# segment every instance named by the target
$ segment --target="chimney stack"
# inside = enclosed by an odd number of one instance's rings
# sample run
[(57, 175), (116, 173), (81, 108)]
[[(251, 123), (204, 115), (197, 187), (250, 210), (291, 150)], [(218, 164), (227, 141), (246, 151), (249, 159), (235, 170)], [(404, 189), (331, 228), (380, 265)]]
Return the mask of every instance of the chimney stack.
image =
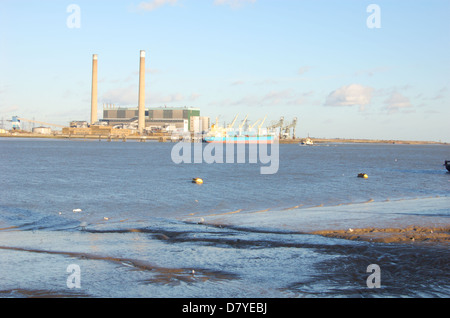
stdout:
[(91, 102), (91, 125), (98, 121), (97, 109), (97, 104), (98, 100), (97, 93), (97, 62), (98, 58), (97, 54), (93, 54), (92, 75), (92, 81)]
[(144, 134), (143, 133), (145, 126), (145, 51), (141, 50), (140, 53), (140, 60), (139, 81), (139, 90), (138, 111), (138, 127), (140, 134)]

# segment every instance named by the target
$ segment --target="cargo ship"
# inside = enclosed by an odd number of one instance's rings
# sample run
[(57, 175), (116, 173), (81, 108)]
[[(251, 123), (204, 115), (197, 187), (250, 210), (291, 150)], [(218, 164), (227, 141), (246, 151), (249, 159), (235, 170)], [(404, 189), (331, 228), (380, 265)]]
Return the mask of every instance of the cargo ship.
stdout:
[(267, 115), (257, 127), (257, 125), (260, 119), (256, 121), (253, 125), (247, 123), (248, 114), (245, 118), (239, 126), (240, 127), (233, 128), (239, 114), (237, 114), (232, 123), (223, 128), (218, 125), (218, 120), (216, 117), (216, 124), (212, 125), (211, 129), (207, 135), (203, 137), (202, 141), (208, 143), (224, 143), (247, 144), (270, 144), (278, 139), (277, 135), (273, 132), (268, 131), (268, 129), (262, 128)]
[(210, 143), (226, 143), (247, 144), (258, 144), (273, 143), (275, 140), (275, 136), (271, 135), (258, 136), (240, 135), (237, 135), (233, 136), (207, 136), (203, 138), (203, 142)]

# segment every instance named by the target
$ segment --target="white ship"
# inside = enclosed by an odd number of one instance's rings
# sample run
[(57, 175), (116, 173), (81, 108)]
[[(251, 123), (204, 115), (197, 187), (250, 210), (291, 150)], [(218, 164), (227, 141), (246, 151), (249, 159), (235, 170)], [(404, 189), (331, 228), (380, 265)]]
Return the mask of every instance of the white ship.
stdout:
[(314, 145), (314, 142), (309, 137), (305, 139), (300, 143), (303, 145)]

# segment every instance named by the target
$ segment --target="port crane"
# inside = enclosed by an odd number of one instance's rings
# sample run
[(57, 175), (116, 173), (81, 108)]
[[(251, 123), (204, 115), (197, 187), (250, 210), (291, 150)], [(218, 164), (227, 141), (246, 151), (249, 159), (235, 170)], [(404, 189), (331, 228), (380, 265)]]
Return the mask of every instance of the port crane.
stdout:
[(239, 131), (241, 131), (241, 130), (245, 124), (247, 120), (248, 116), (248, 113), (242, 122), (239, 126)]
[(21, 121), (31, 122), (34, 123), (50, 126), (62, 128), (67, 127), (67, 126), (62, 125), (54, 124), (38, 121), (28, 119), (19, 117), (18, 119)]
[(275, 129), (279, 127), (280, 127), (280, 130), (279, 137), (281, 137), (281, 130), (283, 126), (284, 122), (284, 117), (283, 118), (282, 116), (278, 122), (271, 125), (272, 126), (267, 127), (268, 130)]
[(252, 130), (257, 124), (261, 119), (258, 119), (256, 122), (250, 125), (249, 126), (249, 130)]
[(20, 122), (30, 122), (44, 125), (62, 128), (66, 127), (66, 126), (54, 124), (38, 121), (28, 119), (16, 116), (14, 116), (13, 115), (12, 120), (7, 120), (11, 122), (12, 122), (12, 127), (15, 131), (16, 130), (20, 129)]
[(265, 121), (267, 117), (267, 114), (262, 121), (258, 126), (257, 125), (261, 119), (259, 119), (254, 123), (251, 125), (249, 125), (249, 130), (253, 130), (256, 125), (258, 127), (257, 133), (258, 131), (258, 134), (260, 134), (260, 130)]
[(263, 125), (267, 117), (267, 115), (266, 115), (261, 123), (261, 124), (258, 125), (258, 134), (260, 134), (261, 128)]
[(292, 122), (288, 125), (283, 127), (282, 130), (283, 132), (284, 130), (283, 137), (285, 139), (289, 137), (289, 134), (291, 127), (293, 131), (292, 138), (295, 139), (295, 135), (297, 122), (297, 117), (295, 117)]
[(282, 127), (284, 123), (284, 117), (281, 117), (279, 121), (278, 122), (271, 125), (272, 126), (266, 127), (269, 129), (274, 129), (278, 127)]
[(235, 116), (235, 117), (233, 121), (232, 120), (232, 124), (231, 122), (227, 127), (228, 129), (232, 129), (238, 117), (239, 113)]

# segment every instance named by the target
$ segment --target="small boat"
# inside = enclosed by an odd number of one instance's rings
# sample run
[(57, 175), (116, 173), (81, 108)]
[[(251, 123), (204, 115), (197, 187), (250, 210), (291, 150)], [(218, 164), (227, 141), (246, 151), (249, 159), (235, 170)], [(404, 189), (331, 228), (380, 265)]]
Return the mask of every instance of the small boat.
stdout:
[(314, 145), (314, 142), (309, 137), (305, 139), (300, 143), (303, 145)]
[(450, 160), (446, 160), (444, 164), (444, 165), (449, 172), (450, 172)]

